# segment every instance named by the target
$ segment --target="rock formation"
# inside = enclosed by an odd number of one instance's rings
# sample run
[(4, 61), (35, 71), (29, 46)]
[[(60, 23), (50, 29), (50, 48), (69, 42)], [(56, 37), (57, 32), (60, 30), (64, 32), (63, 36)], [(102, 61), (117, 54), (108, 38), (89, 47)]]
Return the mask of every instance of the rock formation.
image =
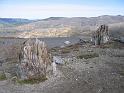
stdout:
[(108, 26), (104, 25), (101, 25), (98, 29), (97, 31), (92, 34), (92, 39), (91, 40), (94, 44), (95, 45), (100, 45), (109, 41), (109, 35)]
[(24, 80), (25, 79), (31, 79), (38, 78), (42, 77), (41, 78), (45, 76), (46, 77), (48, 69), (51, 70), (49, 69), (51, 66), (52, 60), (51, 56), (48, 52), (48, 50), (46, 45), (43, 41), (37, 40), (39, 39), (33, 40), (30, 39), (28, 40), (27, 41), (23, 43), (23, 45), (21, 49), (21, 53), (20, 53), (19, 57), (18, 72), (17, 70), (18, 74), (18, 78), (19, 77)]

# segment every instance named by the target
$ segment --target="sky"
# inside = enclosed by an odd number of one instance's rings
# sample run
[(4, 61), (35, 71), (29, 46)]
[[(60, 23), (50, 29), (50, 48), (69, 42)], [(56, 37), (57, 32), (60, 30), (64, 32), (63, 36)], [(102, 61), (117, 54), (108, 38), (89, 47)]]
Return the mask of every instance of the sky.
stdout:
[(104, 15), (124, 15), (124, 0), (0, 0), (0, 18), (17, 18), (34, 19), (41, 19), (51, 17), (92, 17)]

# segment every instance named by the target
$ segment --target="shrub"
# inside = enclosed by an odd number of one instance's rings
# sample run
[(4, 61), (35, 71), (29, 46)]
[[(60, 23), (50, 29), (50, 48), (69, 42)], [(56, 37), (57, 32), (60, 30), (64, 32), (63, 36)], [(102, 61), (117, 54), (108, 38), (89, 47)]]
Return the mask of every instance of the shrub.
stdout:
[(1, 82), (2, 80), (6, 80), (6, 77), (4, 73), (2, 73), (1, 72), (0, 77)]
[(96, 53), (89, 53), (87, 54), (81, 54), (76, 58), (83, 59), (83, 58), (86, 59), (98, 57), (100, 56)]
[(119, 71), (118, 73), (123, 76), (124, 76), (124, 71)]
[(44, 76), (43, 77), (31, 79), (22, 80), (18, 80), (16, 81), (20, 84), (34, 84), (42, 82), (48, 79)]

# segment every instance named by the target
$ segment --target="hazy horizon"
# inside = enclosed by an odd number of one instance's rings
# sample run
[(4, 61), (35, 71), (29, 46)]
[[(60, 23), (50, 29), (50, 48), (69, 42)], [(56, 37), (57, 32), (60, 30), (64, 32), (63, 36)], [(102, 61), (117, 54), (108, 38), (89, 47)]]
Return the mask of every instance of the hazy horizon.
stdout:
[(124, 10), (123, 5), (124, 7), (124, 1), (122, 0), (67, 0), (69, 1), (61, 0), (43, 0), (45, 1), (37, 0), (1, 0), (0, 3), (0, 9), (1, 13), (0, 14), (0, 18), (16, 18), (33, 19), (42, 19), (52, 17), (95, 17), (103, 15), (124, 15)]
[[(8, 19), (6, 18), (11, 19), (22, 19), (33, 20), (37, 20), (46, 19), (54, 17), (58, 18), (56, 17), (58, 16), (52, 16), (50, 17), (43, 18), (35, 19), (25, 18), (13, 17), (14, 18), (10, 17), (0, 17), (1, 18), (2, 18), (5, 19), (3, 18)], [(92, 16), (88, 17), (84, 16), (70, 17), (59, 17), (62, 18), (73, 18), (82, 17), (89, 18), (94, 17), (107, 16), (124, 16), (124, 15), (101, 15), (97, 16)]]

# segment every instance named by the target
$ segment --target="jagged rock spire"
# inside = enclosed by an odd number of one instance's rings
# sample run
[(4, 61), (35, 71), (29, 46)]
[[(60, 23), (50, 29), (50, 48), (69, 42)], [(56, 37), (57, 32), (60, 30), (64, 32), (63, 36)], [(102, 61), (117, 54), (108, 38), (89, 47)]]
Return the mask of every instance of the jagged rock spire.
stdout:
[(108, 26), (104, 25), (102, 25), (96, 30), (98, 31), (95, 31), (92, 35), (92, 42), (96, 45), (100, 45), (109, 41), (109, 35)]
[(38, 78), (44, 76), (46, 76), (47, 70), (47, 68), (50, 64), (51, 66), (52, 60), (51, 56), (48, 52), (47, 46), (46, 46), (45, 42), (38, 40), (39, 39), (33, 40), (30, 39), (25, 42), (23, 44), (20, 55), (19, 60), (20, 63), (18, 65), (18, 69), (19, 77), (22, 79), (27, 79)]

